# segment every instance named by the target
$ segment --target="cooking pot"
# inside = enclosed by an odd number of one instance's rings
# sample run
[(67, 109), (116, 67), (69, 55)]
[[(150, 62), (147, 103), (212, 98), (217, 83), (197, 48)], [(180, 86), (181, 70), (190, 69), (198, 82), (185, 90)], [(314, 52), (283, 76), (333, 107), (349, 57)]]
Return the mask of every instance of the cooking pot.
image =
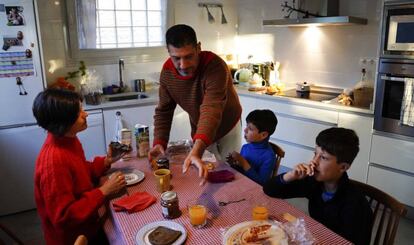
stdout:
[(302, 83), (297, 83), (296, 86), (296, 91), (301, 92), (310, 92), (310, 85), (306, 82), (300, 82)]
[(243, 83), (245, 86), (251, 79), (253, 74), (252, 73), (249, 69), (243, 68), (238, 70), (237, 70), (234, 75), (234, 79), (236, 83)]

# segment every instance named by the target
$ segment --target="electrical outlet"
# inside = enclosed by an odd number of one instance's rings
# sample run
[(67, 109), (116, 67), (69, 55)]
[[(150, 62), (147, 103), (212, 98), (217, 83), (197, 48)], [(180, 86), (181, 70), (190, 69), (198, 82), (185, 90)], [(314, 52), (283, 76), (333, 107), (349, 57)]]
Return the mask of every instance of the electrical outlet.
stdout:
[(376, 60), (378, 59), (371, 57), (361, 57), (359, 60), (359, 64), (362, 66), (374, 66), (376, 64)]

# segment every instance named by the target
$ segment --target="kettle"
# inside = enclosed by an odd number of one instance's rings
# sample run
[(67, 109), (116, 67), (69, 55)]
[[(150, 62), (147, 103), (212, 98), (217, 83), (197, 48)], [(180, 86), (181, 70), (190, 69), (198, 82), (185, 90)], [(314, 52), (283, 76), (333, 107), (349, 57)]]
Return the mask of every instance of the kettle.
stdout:
[(238, 70), (237, 70), (234, 75), (234, 81), (237, 83), (242, 83), (247, 86), (247, 84), (251, 79), (253, 74), (252, 73), (249, 69), (243, 68)]

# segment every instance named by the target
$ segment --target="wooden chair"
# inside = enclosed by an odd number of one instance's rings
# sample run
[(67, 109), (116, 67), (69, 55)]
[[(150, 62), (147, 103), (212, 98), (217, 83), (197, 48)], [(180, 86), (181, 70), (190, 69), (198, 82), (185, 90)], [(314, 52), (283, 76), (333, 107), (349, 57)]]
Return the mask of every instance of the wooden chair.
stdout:
[(285, 152), (281, 147), (274, 143), (269, 141), (269, 145), (270, 144), (272, 148), (275, 153), (276, 157), (276, 163), (273, 171), (272, 176), (276, 176), (280, 165), (281, 159), (285, 156)]
[[(0, 224), (0, 230), (2, 230), (10, 239), (14, 241), (14, 245), (15, 244), (23, 245), (24, 243), (10, 230), (4, 226), (5, 225)], [(2, 240), (0, 236), (0, 244), (5, 244)]]
[(374, 213), (374, 218), (372, 226), (371, 244), (377, 245), (381, 244), (386, 245), (393, 245), (399, 223), (400, 217), (404, 217), (406, 215), (407, 211), (404, 205), (394, 198), (388, 194), (372, 186), (354, 180), (350, 180), (356, 187), (364, 193)]
[(88, 244), (88, 240), (86, 236), (82, 235), (79, 235), (76, 240), (74, 244), (75, 245), (86, 245)]

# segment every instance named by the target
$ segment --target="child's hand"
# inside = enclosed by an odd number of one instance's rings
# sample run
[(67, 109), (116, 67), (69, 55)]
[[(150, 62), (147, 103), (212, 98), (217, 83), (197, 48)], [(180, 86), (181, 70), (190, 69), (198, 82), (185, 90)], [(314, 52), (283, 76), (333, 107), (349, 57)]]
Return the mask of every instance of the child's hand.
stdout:
[(283, 176), (283, 180), (287, 182), (305, 178), (307, 176), (313, 176), (315, 167), (314, 163), (311, 162), (308, 164), (303, 163), (296, 165), (294, 169), (288, 172)]
[(228, 153), (227, 158), (226, 156), (226, 161), (231, 165), (238, 165), (238, 159), (240, 159), (240, 154), (234, 151), (235, 152)]

